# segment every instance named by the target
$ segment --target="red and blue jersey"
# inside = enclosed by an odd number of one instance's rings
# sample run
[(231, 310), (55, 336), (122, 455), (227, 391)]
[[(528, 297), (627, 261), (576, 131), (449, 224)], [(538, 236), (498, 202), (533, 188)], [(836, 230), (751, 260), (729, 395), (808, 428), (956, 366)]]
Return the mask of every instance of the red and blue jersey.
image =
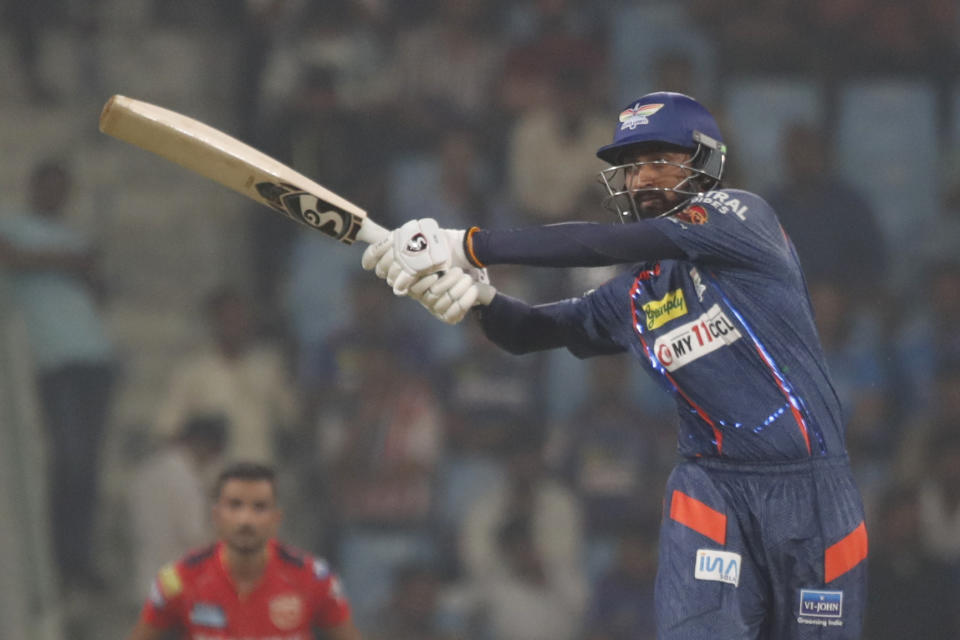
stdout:
[[(796, 460), (812, 456), (842, 456), (845, 452), (840, 403), (831, 383), (815, 327), (813, 314), (797, 254), (769, 205), (757, 195), (739, 190), (718, 190), (697, 195), (677, 214), (622, 226), (615, 254), (624, 255), (623, 238), (646, 234), (669, 239), (666, 258), (643, 261), (580, 298), (518, 311), (517, 301), (499, 295), (480, 315), (486, 331), (495, 342), (499, 336), (523, 334), (524, 317), (537, 313), (538, 348), (564, 346), (580, 357), (630, 351), (677, 400), (680, 415), (679, 452), (684, 457), (717, 456), (751, 462)], [(652, 249), (639, 252), (657, 257), (655, 242)]]
[(268, 548), (268, 559), (263, 577), (251, 593), (240, 595), (225, 565), (223, 544), (219, 543), (188, 555), (179, 561), (160, 570), (142, 612), (142, 618), (150, 625), (158, 628), (179, 630), (184, 639), (195, 640), (312, 640), (314, 630), (335, 627), (350, 619), (350, 609), (337, 577), (323, 561), (272, 540)]

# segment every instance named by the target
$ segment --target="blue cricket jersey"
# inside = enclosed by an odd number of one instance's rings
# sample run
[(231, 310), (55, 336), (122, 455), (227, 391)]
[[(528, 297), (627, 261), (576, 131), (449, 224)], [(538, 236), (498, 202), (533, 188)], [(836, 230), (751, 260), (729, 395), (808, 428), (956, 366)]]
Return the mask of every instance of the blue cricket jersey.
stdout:
[[(513, 351), (565, 346), (579, 358), (630, 350), (676, 399), (680, 416), (678, 449), (683, 457), (708, 456), (755, 462), (796, 460), (814, 456), (842, 456), (845, 452), (840, 403), (827, 371), (798, 257), (769, 204), (753, 193), (730, 189), (701, 193), (676, 214), (641, 222), (668, 238), (684, 257), (645, 261), (579, 298), (531, 308), (500, 294), (480, 313), (483, 326), (491, 340)], [(517, 349), (517, 333), (531, 336), (530, 348)]]

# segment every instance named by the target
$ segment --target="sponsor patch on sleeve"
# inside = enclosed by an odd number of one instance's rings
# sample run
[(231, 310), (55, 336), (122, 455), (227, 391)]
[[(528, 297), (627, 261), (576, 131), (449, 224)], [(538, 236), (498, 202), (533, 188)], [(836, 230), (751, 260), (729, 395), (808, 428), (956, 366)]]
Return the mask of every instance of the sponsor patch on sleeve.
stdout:
[(158, 610), (162, 610), (166, 605), (166, 601), (156, 580), (150, 584), (149, 599), (150, 603)]
[(315, 559), (313, 563), (313, 572), (315, 577), (319, 580), (323, 580), (327, 578), (330, 574), (330, 569), (328, 564), (323, 560), (319, 559)]
[(168, 564), (161, 569), (158, 575), (158, 582), (162, 596), (166, 599), (173, 598), (180, 594), (183, 588), (182, 581), (176, 568), (173, 564)]

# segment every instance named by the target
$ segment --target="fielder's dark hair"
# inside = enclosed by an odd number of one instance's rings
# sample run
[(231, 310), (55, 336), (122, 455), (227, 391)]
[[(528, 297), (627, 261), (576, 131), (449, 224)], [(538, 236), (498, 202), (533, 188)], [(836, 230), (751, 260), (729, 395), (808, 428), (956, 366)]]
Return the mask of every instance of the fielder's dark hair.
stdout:
[(231, 480), (258, 481), (268, 481), (272, 486), (276, 494), (276, 474), (273, 468), (263, 464), (243, 461), (232, 464), (225, 468), (219, 475), (215, 484), (213, 496), (215, 500), (219, 498), (223, 488), (226, 483)]

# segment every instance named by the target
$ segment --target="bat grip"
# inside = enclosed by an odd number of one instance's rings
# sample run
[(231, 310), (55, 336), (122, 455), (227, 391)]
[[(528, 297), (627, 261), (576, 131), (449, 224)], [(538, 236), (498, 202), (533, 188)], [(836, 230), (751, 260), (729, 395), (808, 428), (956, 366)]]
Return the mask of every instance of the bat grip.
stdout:
[(373, 244), (387, 236), (390, 232), (385, 228), (366, 217), (363, 223), (357, 234), (357, 239), (368, 244)]

